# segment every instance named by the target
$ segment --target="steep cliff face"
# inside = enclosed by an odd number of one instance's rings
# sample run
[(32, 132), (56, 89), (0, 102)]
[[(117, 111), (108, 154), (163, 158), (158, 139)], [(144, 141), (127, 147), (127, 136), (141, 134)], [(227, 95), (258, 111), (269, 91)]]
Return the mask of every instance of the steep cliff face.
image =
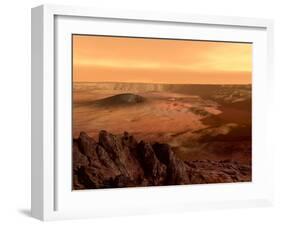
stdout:
[(114, 135), (105, 131), (100, 131), (98, 143), (85, 133), (81, 131), (79, 138), (73, 140), (73, 189), (80, 189), (109, 188), (145, 186), (176, 185), (189, 184), (214, 183), (241, 182), (247, 181), (251, 181), (251, 167), (247, 165), (242, 165), (236, 162), (228, 161), (183, 161), (178, 159), (168, 144), (153, 143), (153, 144), (143, 141), (138, 142), (134, 137), (126, 132), (121, 136)]

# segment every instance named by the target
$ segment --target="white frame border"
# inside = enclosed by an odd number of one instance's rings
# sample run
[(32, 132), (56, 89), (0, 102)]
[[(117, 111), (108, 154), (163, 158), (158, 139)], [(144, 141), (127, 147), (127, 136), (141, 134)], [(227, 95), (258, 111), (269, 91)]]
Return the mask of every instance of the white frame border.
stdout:
[[(55, 96), (54, 63), (54, 22), (55, 16), (69, 16), (138, 20), (167, 22), (176, 23), (189, 23), (213, 25), (253, 27), (260, 28), (266, 28), (268, 45), (267, 54), (268, 77), (269, 91), (273, 84), (273, 21), (266, 19), (261, 19), (234, 17), (212, 16), (193, 15), (179, 14), (130, 11), (104, 10), (69, 6), (43, 5), (32, 9), (32, 34), (31, 38), (32, 44), (32, 107), (31, 111), (32, 117), (32, 134), (32, 170), (31, 174), (32, 178), (31, 191), (31, 212), (32, 216), (42, 220), (89, 217), (93, 216), (96, 214), (79, 216), (79, 214), (72, 215), (64, 212), (55, 211), (54, 208), (56, 199), (54, 190), (55, 186), (55, 177), (54, 132), (56, 124), (54, 114), (55, 110), (54, 105)], [(251, 202), (244, 200), (233, 203), (227, 202), (205, 206), (199, 203), (190, 209), (239, 207), (240, 206), (256, 206), (272, 204), (273, 198), (258, 200)], [(177, 208), (177, 210), (186, 210), (191, 208), (184, 207), (182, 208)], [(131, 213), (134, 211), (127, 211)]]

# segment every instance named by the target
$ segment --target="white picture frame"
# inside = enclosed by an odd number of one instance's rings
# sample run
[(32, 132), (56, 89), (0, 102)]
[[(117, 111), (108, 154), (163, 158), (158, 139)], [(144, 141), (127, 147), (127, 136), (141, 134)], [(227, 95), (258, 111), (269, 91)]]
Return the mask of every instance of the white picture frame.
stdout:
[[(273, 178), (268, 176), (273, 170), (272, 150), (269, 149), (266, 140), (266, 120), (270, 115), (267, 100), (271, 98), (271, 93), (273, 81), (273, 24), (272, 20), (250, 18), (192, 15), (165, 13), (106, 10), (67, 6), (44, 5), (32, 9), (32, 176), (32, 189), (31, 212), (33, 217), (43, 220), (49, 220), (137, 214), (217, 208), (249, 207), (271, 205), (273, 201)], [(71, 104), (68, 100), (71, 89), (69, 35), (76, 32), (83, 33), (108, 34), (126, 36), (171, 37), (209, 40), (236, 41), (249, 41), (254, 44), (253, 63), (253, 181), (245, 184), (228, 184), (188, 185), (161, 187), (112, 189), (107, 190), (71, 191), (71, 172), (69, 168), (71, 164), (71, 147), (69, 142), (62, 142), (64, 137), (66, 141), (71, 133)], [(194, 34), (178, 32), (183, 28), (194, 29)], [(119, 30), (115, 30), (117, 23)], [(165, 29), (154, 29), (158, 27)]]

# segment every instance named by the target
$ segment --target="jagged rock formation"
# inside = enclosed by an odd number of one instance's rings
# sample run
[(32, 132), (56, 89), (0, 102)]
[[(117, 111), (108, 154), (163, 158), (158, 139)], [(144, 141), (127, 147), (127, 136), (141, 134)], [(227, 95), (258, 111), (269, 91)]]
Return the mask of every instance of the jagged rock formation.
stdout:
[(99, 141), (97, 142), (85, 133), (81, 131), (79, 138), (73, 140), (73, 189), (80, 189), (107, 188), (145, 186), (176, 185), (189, 184), (214, 183), (241, 182), (246, 181), (251, 181), (251, 167), (246, 165), (242, 165), (236, 162), (226, 161), (183, 161), (178, 159), (168, 144), (153, 143), (153, 144), (143, 141), (138, 142), (135, 138), (126, 132), (122, 136), (118, 136), (111, 134), (106, 131), (101, 131), (99, 135)]

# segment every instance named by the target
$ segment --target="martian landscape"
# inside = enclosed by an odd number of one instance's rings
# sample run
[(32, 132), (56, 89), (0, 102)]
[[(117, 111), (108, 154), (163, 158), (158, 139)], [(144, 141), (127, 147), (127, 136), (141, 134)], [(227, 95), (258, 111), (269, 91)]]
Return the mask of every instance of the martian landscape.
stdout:
[[(177, 158), (183, 161), (201, 161), (232, 162), (244, 165), (250, 168), (251, 164), (251, 85), (195, 85), (124, 83), (82, 83), (74, 83), (73, 90), (73, 134), (74, 140), (79, 140), (81, 130), (94, 140), (98, 142), (101, 131), (107, 131), (121, 138), (125, 132), (133, 136), (135, 140), (151, 143), (168, 144)], [(251, 181), (251, 173), (247, 173), (246, 181)]]
[(72, 134), (72, 182), (74, 190), (156, 186), (204, 184), (217, 183), (252, 182), (252, 43), (156, 38), (146, 38), (74, 34), (72, 38)]

